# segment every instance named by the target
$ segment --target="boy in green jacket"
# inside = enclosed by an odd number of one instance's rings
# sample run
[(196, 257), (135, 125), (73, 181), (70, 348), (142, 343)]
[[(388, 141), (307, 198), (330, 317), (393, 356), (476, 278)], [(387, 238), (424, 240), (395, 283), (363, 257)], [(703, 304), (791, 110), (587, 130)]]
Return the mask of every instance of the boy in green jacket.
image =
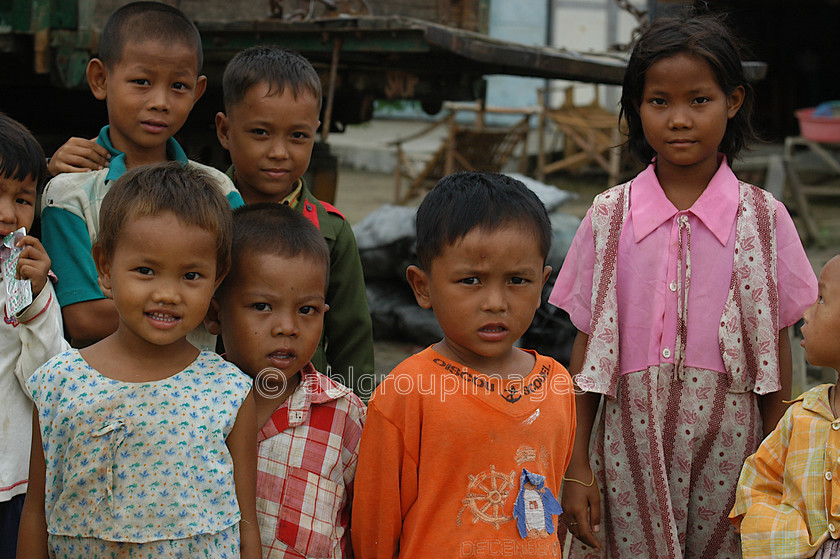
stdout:
[(372, 325), (367, 302), (362, 267), (351, 226), (336, 208), (315, 198), (300, 178), (308, 168), (318, 126), (322, 96), (320, 79), (311, 64), (299, 54), (274, 46), (256, 46), (240, 52), (228, 63), (223, 79), (225, 113), (216, 114), (217, 135), (222, 146), (229, 151), (233, 165), (227, 170), (246, 203), (271, 202), (286, 204), (300, 212), (318, 227), (327, 242), (330, 253), (329, 283), (325, 301), (331, 309), (325, 316), (321, 342), (312, 360), (316, 369), (341, 376), (342, 381), (366, 400), (373, 387), (372, 377), (374, 370)]

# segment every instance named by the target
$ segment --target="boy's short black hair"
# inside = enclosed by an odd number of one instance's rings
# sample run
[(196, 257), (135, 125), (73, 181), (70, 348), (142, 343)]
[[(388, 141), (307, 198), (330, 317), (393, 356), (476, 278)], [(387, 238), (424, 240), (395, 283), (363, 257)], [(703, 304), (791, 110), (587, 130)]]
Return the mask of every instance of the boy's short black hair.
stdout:
[(205, 172), (193, 166), (182, 166), (178, 161), (135, 167), (120, 177), (105, 195), (100, 210), (100, 226), (97, 241), (104, 256), (111, 258), (114, 253), (119, 237), (129, 220), (171, 212), (183, 223), (201, 228), (213, 234), (217, 240), (217, 274), (219, 278), (228, 271), (230, 264), (232, 225), (232, 214), (229, 203), (218, 186), (217, 181)]
[(30, 177), (36, 181), (36, 189), (40, 192), (46, 180), (46, 162), (44, 153), (40, 145), (28, 129), (17, 121), (0, 112), (0, 176), (17, 181), (23, 181)]
[(230, 272), (219, 287), (217, 294), (223, 294), (229, 286), (234, 286), (239, 279), (237, 273), (244, 257), (256, 254), (266, 254), (289, 258), (301, 256), (323, 264), (325, 272), (325, 294), (329, 279), (330, 256), (327, 244), (318, 228), (303, 215), (284, 204), (266, 202), (243, 206), (233, 211), (233, 225), (232, 258)]
[(240, 52), (227, 64), (223, 77), (223, 99), (225, 111), (229, 113), (232, 108), (240, 103), (250, 88), (260, 83), (267, 83), (271, 94), (280, 94), (287, 88), (291, 88), (295, 98), (305, 93), (312, 94), (317, 101), (320, 110), (322, 98), (321, 82), (316, 71), (309, 61), (298, 53), (273, 45), (251, 47)]
[(479, 172), (462, 172), (443, 177), (421, 202), (416, 215), (416, 251), (420, 267), (430, 273), (432, 260), (439, 255), (444, 247), (452, 245), (476, 228), (491, 232), (511, 225), (532, 228), (544, 261), (550, 249), (552, 234), (551, 224), (545, 207), (538, 197), (520, 181), (503, 174)]
[(158, 2), (141, 1), (127, 4), (113, 12), (103, 28), (98, 57), (107, 69), (111, 69), (121, 60), (124, 47), (128, 42), (159, 41), (166, 44), (182, 44), (194, 49), (197, 59), (197, 73), (200, 73), (203, 63), (203, 51), (199, 32), (195, 24), (178, 9)]

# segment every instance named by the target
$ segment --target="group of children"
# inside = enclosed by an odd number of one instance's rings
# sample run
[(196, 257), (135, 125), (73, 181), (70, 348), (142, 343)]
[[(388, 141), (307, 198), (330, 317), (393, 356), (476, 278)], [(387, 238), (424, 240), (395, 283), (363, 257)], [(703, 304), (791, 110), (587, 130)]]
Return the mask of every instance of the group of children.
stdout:
[[(379, 384), (367, 408), (348, 385), (373, 370), (370, 324), (356, 242), (338, 210), (315, 199), (303, 183), (319, 122), (321, 82), (306, 59), (277, 47), (251, 47), (230, 61), (223, 80), (225, 111), (216, 116), (217, 135), (234, 163), (226, 174), (188, 160), (173, 137), (206, 87), (198, 31), (182, 13), (168, 5), (140, 1), (116, 10), (104, 28), (99, 54), (86, 71), (93, 94), (107, 103), (109, 123), (95, 140), (72, 138), (48, 163), (54, 177), (42, 192), (48, 168), (39, 145), (23, 126), (0, 114), (0, 231), (4, 261), (17, 261), (0, 292), (6, 313), (1, 327), (0, 557), (25, 557), (560, 557), (566, 532), (571, 557), (840, 557), (840, 511), (833, 497), (840, 465), (837, 386), (818, 386), (784, 409), (790, 390), (791, 356), (787, 329), (805, 313), (804, 345), (809, 362), (840, 369), (840, 351), (834, 339), (840, 326), (840, 257), (828, 262), (817, 283), (785, 207), (759, 188), (740, 182), (728, 166), (751, 139), (752, 90), (743, 73), (738, 46), (720, 20), (706, 16), (658, 19), (638, 39), (628, 65), (620, 103), (631, 151), (649, 165), (639, 176), (596, 197), (573, 242), (549, 300), (568, 312), (578, 331), (569, 368), (515, 344), (532, 320), (551, 270), (545, 263), (552, 239), (550, 219), (538, 198), (520, 182), (499, 174), (463, 173), (443, 178), (416, 211), (417, 261), (405, 274), (420, 307), (433, 309), (445, 337), (402, 363)], [(39, 193), (43, 244), (27, 233), (33, 225)], [(30, 287), (32, 299), (19, 309), (17, 288)]]

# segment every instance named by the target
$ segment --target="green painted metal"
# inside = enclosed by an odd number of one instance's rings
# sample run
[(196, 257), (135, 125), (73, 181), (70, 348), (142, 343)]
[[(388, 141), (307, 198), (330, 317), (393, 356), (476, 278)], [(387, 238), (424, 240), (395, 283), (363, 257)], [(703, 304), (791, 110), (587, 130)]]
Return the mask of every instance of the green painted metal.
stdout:
[(51, 0), (50, 13), (50, 28), (55, 29), (75, 29), (78, 25), (78, 0)]

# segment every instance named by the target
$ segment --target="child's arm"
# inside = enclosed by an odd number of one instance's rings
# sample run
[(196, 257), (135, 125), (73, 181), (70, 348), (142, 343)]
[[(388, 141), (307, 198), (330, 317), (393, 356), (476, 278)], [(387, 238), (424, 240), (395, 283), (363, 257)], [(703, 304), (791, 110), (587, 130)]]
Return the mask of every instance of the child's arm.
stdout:
[(48, 558), (48, 545), (45, 512), (45, 486), (46, 468), (39, 423), (37, 408), (33, 408), (33, 416), (32, 437), (28, 487), (22, 511), (18, 537), (17, 556), (29, 559)]
[(72, 137), (59, 148), (49, 160), (48, 165), (48, 173), (52, 176), (67, 172), (81, 172), (102, 169), (108, 165), (110, 155), (105, 148), (97, 143), (95, 138), (89, 140), (77, 137)]
[(62, 308), (62, 315), (68, 334), (77, 345), (87, 345), (105, 338), (116, 331), (119, 324), (119, 317), (112, 299), (94, 299), (68, 305)]
[[(43, 196), (45, 206), (41, 213), (42, 237), (43, 243), (52, 261), (52, 268), (59, 280), (55, 287), (67, 331), (77, 346), (98, 341), (117, 330), (118, 316), (113, 302), (106, 299), (99, 284), (88, 228), (84, 218), (76, 213), (78, 202), (74, 181), (79, 175), (65, 175), (50, 181)], [(60, 206), (49, 203), (56, 198), (63, 200), (68, 197), (70, 201), (62, 201)], [(72, 212), (63, 206), (74, 207)]]
[(240, 531), (241, 545), (241, 558), (246, 559), (258, 559), (262, 558), (261, 543), (256, 511), (256, 492), (257, 434), (255, 401), (252, 391), (244, 401), (238, 412), (236, 421), (226, 441), (233, 461), (235, 487), (241, 515)]
[[(591, 433), (601, 396), (599, 393), (578, 393), (575, 398), (577, 422), (573, 452), (562, 486), (562, 507), (564, 511), (563, 520), (574, 537), (599, 550), (601, 544), (594, 534), (600, 530), (600, 492), (589, 463), (589, 445)], [(578, 330), (573, 347), (570, 362), (569, 371), (573, 378), (582, 368), (589, 336)]]
[(763, 395), (759, 397), (759, 405), (762, 418), (764, 436), (768, 436), (774, 429), (788, 407), (783, 401), (791, 399), (792, 371), (792, 361), (790, 343), (787, 326), (779, 331), (779, 338), (778, 342), (779, 352), (778, 358), (780, 373), (781, 390)]

